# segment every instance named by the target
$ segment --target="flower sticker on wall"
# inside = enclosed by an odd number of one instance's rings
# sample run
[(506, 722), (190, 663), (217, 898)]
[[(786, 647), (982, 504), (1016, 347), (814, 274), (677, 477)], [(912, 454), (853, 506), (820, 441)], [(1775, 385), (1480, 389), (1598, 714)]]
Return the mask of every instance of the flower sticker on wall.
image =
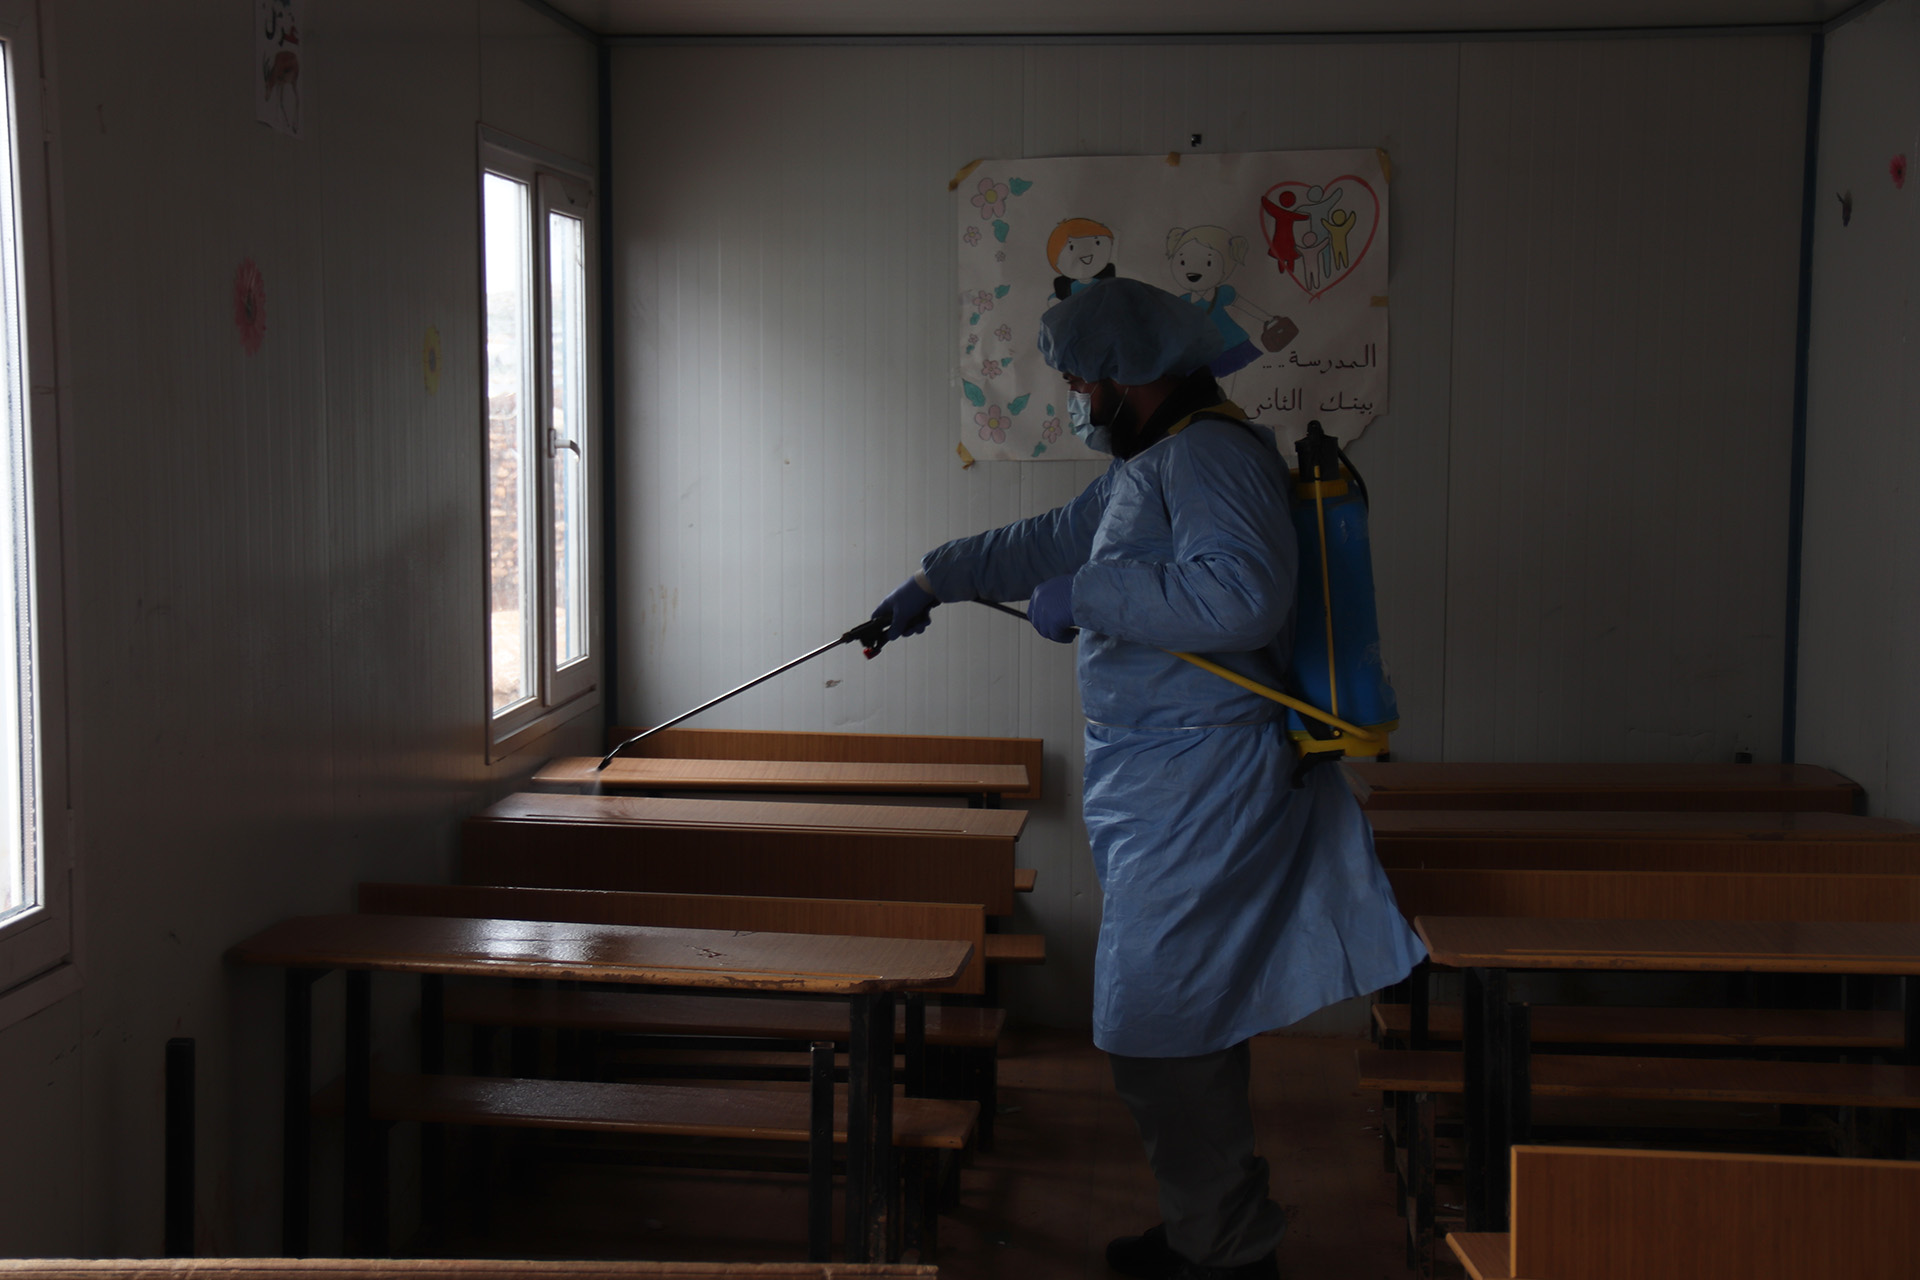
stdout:
[(1008, 429), (1011, 425), (1011, 418), (1002, 412), (1002, 408), (996, 404), (973, 414), (980, 438), (997, 443), (1004, 443)]
[(422, 364), (425, 387), (429, 394), (437, 394), (440, 376), (441, 358), (441, 339), (437, 326), (430, 325), (426, 331), (422, 351)]
[(983, 359), (981, 366), (981, 376), (988, 380), (998, 377), (1002, 370), (1004, 362), (991, 359)]
[(1011, 193), (1007, 186), (995, 183), (990, 177), (982, 177), (976, 189), (976, 193), (971, 201), (983, 218), (1003, 218), (1005, 213), (1005, 202)]
[(266, 326), (265, 316), (264, 281), (261, 273), (253, 261), (248, 257), (242, 261), (236, 273), (234, 285), (234, 322), (244, 349), (248, 355), (256, 354), (262, 343)]
[(1000, 324), (994, 331), (994, 336), (999, 340), (1003, 342), (1011, 341), (1012, 337), (1012, 331), (1010, 325), (1006, 324)]
[[(992, 232), (996, 240), (1002, 243), (1006, 241), (1011, 228), (1005, 217), (1008, 198), (1020, 196), (1032, 187), (1032, 181), (1015, 177), (1002, 184), (989, 177), (982, 177), (970, 199), (980, 218), (990, 221)], [(970, 247), (980, 240), (977, 228), (969, 226), (963, 238)]]

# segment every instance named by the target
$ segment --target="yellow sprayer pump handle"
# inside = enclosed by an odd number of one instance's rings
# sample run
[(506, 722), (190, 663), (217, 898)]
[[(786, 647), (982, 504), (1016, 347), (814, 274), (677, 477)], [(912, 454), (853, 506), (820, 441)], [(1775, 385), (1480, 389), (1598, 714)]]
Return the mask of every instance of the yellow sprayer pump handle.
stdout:
[(1163, 651), (1229, 681), (1246, 690), (1281, 704), (1305, 716), (1329, 725), (1362, 744), (1385, 747), (1386, 739), (1320, 710), (1311, 705), (1263, 685), (1210, 660), (1191, 653), (1179, 651)]

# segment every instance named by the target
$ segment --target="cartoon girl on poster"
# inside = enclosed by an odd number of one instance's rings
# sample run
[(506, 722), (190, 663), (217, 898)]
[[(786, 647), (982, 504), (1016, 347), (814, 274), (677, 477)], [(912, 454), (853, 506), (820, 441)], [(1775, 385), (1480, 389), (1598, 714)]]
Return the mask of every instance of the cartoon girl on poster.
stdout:
[[(1169, 265), (1182, 298), (1203, 309), (1222, 337), (1222, 352), (1207, 367), (1217, 379), (1246, 367), (1265, 352), (1279, 352), (1299, 334), (1298, 326), (1288, 318), (1272, 316), (1238, 296), (1236, 289), (1224, 282), (1243, 261), (1249, 241), (1216, 225), (1171, 229), (1166, 240)], [(1234, 311), (1261, 325), (1260, 347), (1256, 345), (1234, 316)]]
[(1114, 234), (1106, 225), (1088, 218), (1068, 218), (1059, 223), (1050, 234), (1047, 244), (1047, 261), (1058, 273), (1053, 282), (1053, 301), (1064, 300), (1096, 281), (1112, 278), (1116, 273), (1114, 262)]

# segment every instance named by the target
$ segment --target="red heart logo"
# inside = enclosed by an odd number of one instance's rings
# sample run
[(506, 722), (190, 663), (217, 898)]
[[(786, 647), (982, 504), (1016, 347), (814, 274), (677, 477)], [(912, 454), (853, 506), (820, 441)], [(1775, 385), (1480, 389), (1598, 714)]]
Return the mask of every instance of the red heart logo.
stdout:
[(1293, 280), (1314, 301), (1350, 275), (1367, 254), (1379, 225), (1380, 200), (1369, 182), (1356, 174), (1342, 174), (1320, 185), (1288, 180), (1272, 186), (1260, 199), (1261, 222), (1269, 253), (1281, 273)]

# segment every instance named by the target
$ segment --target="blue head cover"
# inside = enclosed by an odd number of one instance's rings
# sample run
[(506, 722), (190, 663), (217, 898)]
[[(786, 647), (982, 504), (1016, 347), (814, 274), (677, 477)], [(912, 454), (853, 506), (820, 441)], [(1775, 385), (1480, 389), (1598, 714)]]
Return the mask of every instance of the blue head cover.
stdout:
[(1183, 376), (1207, 364), (1223, 347), (1219, 332), (1201, 308), (1161, 289), (1131, 278), (1115, 278), (1093, 284), (1046, 311), (1042, 318), (1037, 347), (1051, 368), (1091, 383), (1105, 379), (1127, 386), (1143, 385), (1168, 376)]

